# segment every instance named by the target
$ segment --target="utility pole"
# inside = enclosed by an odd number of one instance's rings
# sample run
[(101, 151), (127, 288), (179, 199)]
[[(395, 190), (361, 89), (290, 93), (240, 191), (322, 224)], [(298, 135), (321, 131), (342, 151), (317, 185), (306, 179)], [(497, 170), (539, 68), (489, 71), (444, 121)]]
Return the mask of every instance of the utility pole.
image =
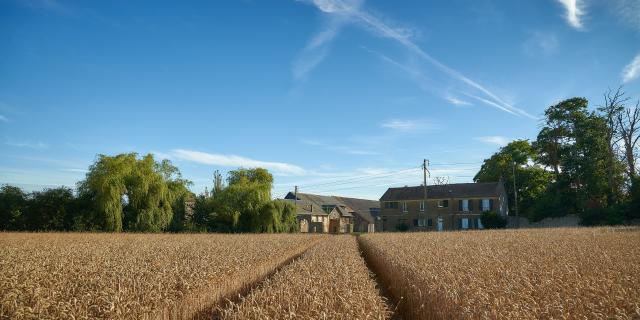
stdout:
[(513, 161), (513, 178), (514, 198), (514, 203), (516, 222), (516, 228), (519, 228), (520, 224), (518, 209), (517, 191), (516, 186), (516, 176), (515, 171), (516, 163), (517, 162)]
[(294, 205), (296, 208), (296, 213), (297, 211), (297, 200), (298, 186), (295, 186), (294, 189)]
[[(427, 204), (427, 175), (428, 169), (427, 167), (429, 162), (427, 159), (423, 159), (423, 179), (424, 199), (424, 203), (423, 208), (424, 216), (426, 216)], [(423, 228), (426, 228), (425, 223), (424, 218), (423, 221)], [(420, 220), (418, 222), (418, 224), (420, 224)], [(420, 218), (420, 214), (419, 216), (419, 220)]]

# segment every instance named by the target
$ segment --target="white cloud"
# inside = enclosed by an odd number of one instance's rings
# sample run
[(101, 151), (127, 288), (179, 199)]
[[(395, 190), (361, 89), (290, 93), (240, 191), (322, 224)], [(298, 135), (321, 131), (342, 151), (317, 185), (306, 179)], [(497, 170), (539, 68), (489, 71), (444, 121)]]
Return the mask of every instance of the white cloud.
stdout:
[(481, 137), (477, 137), (473, 139), (484, 142), (490, 144), (494, 144), (500, 146), (504, 146), (508, 144), (511, 140), (503, 136), (483, 136)]
[(380, 126), (383, 128), (391, 129), (397, 131), (404, 132), (419, 131), (435, 129), (438, 127), (429, 121), (423, 120), (407, 120), (393, 119), (395, 120), (390, 120), (383, 122)]
[(9, 119), (5, 116), (4, 115), (0, 115), (0, 121), (5, 122), (9, 122)]
[(624, 69), (622, 73), (622, 79), (623, 83), (627, 83), (636, 79), (640, 76), (640, 54), (638, 54)]
[(251, 159), (235, 155), (212, 154), (204, 152), (181, 149), (175, 149), (171, 151), (172, 156), (178, 159), (194, 162), (202, 164), (223, 166), (226, 167), (241, 167), (252, 168), (259, 167), (271, 170), (279, 174), (298, 175), (303, 175), (307, 172), (301, 167), (291, 164), (279, 162), (270, 162)]
[(585, 13), (584, 8), (584, 4), (583, 0), (556, 0), (564, 6), (566, 12), (565, 14), (565, 18), (567, 21), (567, 23), (576, 29), (581, 30), (583, 29), (583, 24), (581, 18)]
[(473, 104), (471, 103), (452, 96), (448, 96), (444, 98), (446, 99), (445, 100), (454, 105), (459, 106), (469, 106)]

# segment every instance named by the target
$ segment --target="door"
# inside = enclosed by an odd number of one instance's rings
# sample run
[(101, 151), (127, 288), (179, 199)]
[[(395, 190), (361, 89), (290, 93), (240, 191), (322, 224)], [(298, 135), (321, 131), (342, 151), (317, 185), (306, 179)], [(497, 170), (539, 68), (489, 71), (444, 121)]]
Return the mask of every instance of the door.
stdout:
[(438, 217), (437, 222), (437, 231), (443, 231), (443, 219), (440, 217)]
[(330, 219), (329, 222), (329, 232), (332, 233), (339, 233), (340, 223), (339, 219)]

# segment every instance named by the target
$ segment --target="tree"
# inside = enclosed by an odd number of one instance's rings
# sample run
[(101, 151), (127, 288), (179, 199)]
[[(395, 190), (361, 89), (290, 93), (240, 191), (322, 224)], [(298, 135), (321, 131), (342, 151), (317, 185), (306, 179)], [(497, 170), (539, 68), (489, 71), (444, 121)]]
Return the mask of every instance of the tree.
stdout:
[(224, 188), (225, 187), (221, 173), (217, 170), (215, 170), (213, 175), (214, 177), (214, 184), (212, 190), (212, 194), (216, 195), (214, 194), (221, 192)]
[(50, 189), (40, 192), (33, 192), (31, 199), (29, 202), (26, 218), (26, 226), (28, 230), (54, 230), (65, 231), (70, 230), (73, 224), (73, 204), (75, 200), (72, 190), (66, 187)]
[(90, 168), (85, 180), (80, 185), (79, 190), (81, 195), (91, 198), (95, 202), (98, 213), (102, 218), (104, 231), (119, 231), (126, 230), (155, 232), (165, 230), (169, 225), (173, 217), (173, 211), (176, 206), (184, 205), (184, 199), (188, 191), (189, 181), (182, 179), (178, 169), (167, 160), (157, 163), (150, 153), (139, 160), (136, 153), (131, 153), (112, 156), (99, 155), (97, 160)]
[(602, 113), (602, 116), (606, 123), (605, 132), (605, 139), (607, 143), (607, 152), (606, 156), (607, 176), (609, 184), (608, 203), (617, 203), (619, 199), (617, 197), (620, 186), (617, 183), (615, 176), (615, 164), (617, 156), (617, 144), (619, 140), (620, 132), (620, 122), (618, 120), (623, 109), (624, 97), (620, 87), (614, 94), (611, 90), (604, 94), (604, 104), (597, 109)]
[[(610, 199), (617, 199), (619, 188), (609, 189), (609, 177), (613, 177), (614, 187), (619, 182), (617, 172), (620, 163), (610, 156), (607, 138), (609, 129), (605, 118), (587, 110), (588, 102), (585, 98), (572, 98), (561, 102), (548, 108), (545, 112), (545, 125), (542, 129), (534, 146), (540, 155), (539, 162), (554, 169), (555, 174), (553, 187), (548, 190), (555, 194), (545, 196), (550, 202), (560, 204), (561, 208), (551, 212), (580, 213), (588, 207), (600, 207), (612, 204)], [(611, 170), (611, 175), (607, 175), (607, 170)]]
[(3, 185), (0, 189), (0, 230), (24, 230), (25, 213), (27, 206), (27, 196), (20, 188), (7, 185)]
[(624, 158), (627, 164), (627, 173), (630, 180), (634, 181), (637, 173), (636, 168), (635, 156), (637, 148), (638, 139), (640, 139), (639, 129), (640, 125), (640, 99), (633, 108), (628, 108), (624, 107), (623, 111), (617, 114), (617, 120), (619, 129), (619, 133), (624, 145)]
[[(298, 227), (296, 217), (295, 207), (287, 201), (271, 200), (271, 191), (274, 177), (265, 169), (259, 167), (254, 169), (241, 169), (230, 171), (227, 178), (227, 186), (213, 193), (211, 197), (201, 196), (197, 198), (194, 210), (194, 223), (197, 228), (205, 228), (210, 231), (223, 232), (295, 232)], [(217, 173), (213, 176), (218, 176), (217, 181), (221, 180)]]
[(514, 209), (513, 169), (514, 165), (516, 170), (519, 206), (520, 211), (531, 218), (535, 216), (532, 211), (537, 199), (543, 195), (552, 181), (553, 174), (534, 163), (537, 159), (537, 155), (534, 149), (528, 140), (516, 140), (503, 147), (488, 159), (484, 160), (483, 164), (474, 178), (474, 182), (488, 182), (503, 181), (508, 197), (511, 210)]

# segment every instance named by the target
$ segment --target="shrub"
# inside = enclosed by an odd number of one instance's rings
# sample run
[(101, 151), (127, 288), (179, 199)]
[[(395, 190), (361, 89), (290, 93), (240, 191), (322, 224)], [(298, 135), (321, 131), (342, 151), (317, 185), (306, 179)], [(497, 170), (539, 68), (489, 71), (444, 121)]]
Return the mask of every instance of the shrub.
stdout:
[(505, 228), (507, 224), (507, 219), (497, 214), (496, 212), (489, 211), (487, 212), (483, 212), (481, 217), (481, 221), (485, 229), (492, 229)]

